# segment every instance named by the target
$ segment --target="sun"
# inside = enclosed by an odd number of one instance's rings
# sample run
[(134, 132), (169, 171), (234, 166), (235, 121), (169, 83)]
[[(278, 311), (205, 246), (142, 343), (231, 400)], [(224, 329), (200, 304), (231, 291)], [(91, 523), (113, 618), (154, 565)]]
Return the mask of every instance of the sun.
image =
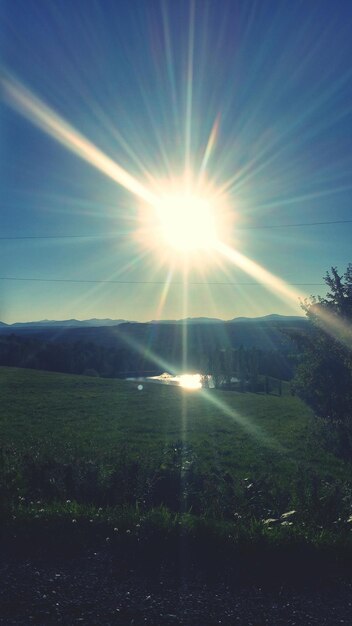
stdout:
[(182, 180), (168, 181), (157, 184), (152, 188), (153, 201), (143, 205), (140, 210), (139, 229), (137, 236), (142, 245), (156, 252), (163, 263), (169, 261), (176, 265), (186, 260), (193, 266), (199, 263), (203, 265), (210, 262), (218, 242), (223, 240), (229, 230), (228, 207), (223, 197), (210, 184), (191, 183), (193, 182)]
[(217, 225), (215, 212), (210, 200), (189, 192), (162, 196), (158, 201), (155, 207), (156, 221), (156, 229), (161, 240), (161, 242), (182, 253), (185, 253), (200, 250), (208, 250), (214, 247), (217, 237)]

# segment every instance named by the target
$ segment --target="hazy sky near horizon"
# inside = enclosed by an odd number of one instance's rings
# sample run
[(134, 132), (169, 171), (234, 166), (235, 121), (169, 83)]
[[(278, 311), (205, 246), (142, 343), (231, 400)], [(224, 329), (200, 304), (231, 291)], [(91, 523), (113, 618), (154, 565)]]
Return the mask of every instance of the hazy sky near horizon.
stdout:
[[(128, 0), (2, 0), (0, 23), (0, 142), (0, 320), (7, 322), (48, 319), (107, 317), (140, 320), (205, 316), (229, 319), (240, 316), (300, 313), (298, 295), (325, 293), (322, 277), (333, 264), (343, 271), (351, 258), (352, 130), (352, 4), (348, 1), (293, 2), (237, 0)], [(291, 299), (276, 296), (265, 275), (244, 271), (229, 258), (209, 259), (204, 251), (204, 264), (190, 268), (186, 287), (182, 262), (176, 263), (171, 277), (169, 264), (135, 237), (143, 207), (141, 199), (56, 139), (13, 102), (6, 87), (9, 83), (45, 111), (58, 117), (146, 187), (151, 179), (163, 181), (183, 175), (186, 162), (195, 177), (202, 166), (215, 189), (227, 184), (227, 205), (233, 219), (227, 245), (292, 286), (295, 291)], [(294, 225), (333, 221), (342, 223), (298, 226)]]

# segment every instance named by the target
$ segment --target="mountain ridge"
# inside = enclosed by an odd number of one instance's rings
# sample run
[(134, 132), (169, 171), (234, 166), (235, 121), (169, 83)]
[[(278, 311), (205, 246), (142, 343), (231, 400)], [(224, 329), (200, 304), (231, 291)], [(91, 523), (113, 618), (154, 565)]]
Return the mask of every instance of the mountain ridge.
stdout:
[(84, 327), (115, 326), (124, 323), (128, 323), (128, 320), (120, 319), (115, 320), (108, 318), (99, 319), (97, 318), (93, 318), (85, 320), (80, 320), (73, 318), (66, 320), (49, 320), (47, 319), (30, 322), (16, 322), (12, 324), (7, 324), (0, 322), (0, 325), (4, 325), (9, 328), (14, 328), (37, 327), (41, 328), (50, 327), (65, 327), (67, 328)]
[(147, 322), (139, 322), (131, 320), (105, 318), (101, 319), (97, 318), (92, 318), (84, 320), (80, 320), (73, 318), (66, 320), (50, 320), (46, 319), (42, 320), (27, 322), (15, 322), (10, 324), (0, 321), (0, 328), (6, 329), (45, 328), (52, 328), (56, 327), (61, 328), (104, 327), (117, 326), (123, 324), (158, 324), (162, 325), (167, 324), (185, 324), (189, 325), (198, 324), (224, 324), (250, 323), (284, 321), (300, 321), (306, 318), (303, 316), (288, 316), (273, 313), (268, 315), (255, 317), (239, 317), (228, 320), (217, 318), (199, 317), (174, 320), (151, 320)]

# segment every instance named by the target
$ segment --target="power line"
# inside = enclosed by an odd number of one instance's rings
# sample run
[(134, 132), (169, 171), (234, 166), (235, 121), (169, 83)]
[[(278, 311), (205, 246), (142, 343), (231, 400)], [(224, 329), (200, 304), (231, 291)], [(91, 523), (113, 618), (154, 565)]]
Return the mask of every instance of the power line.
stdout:
[[(104, 233), (96, 235), (89, 235), (85, 234), (81, 235), (42, 235), (8, 236), (0, 236), (0, 240), (34, 240), (67, 239), (100, 239), (122, 237), (129, 235), (131, 231), (120, 232), (116, 233)], [(297, 228), (325, 225), (347, 224), (352, 223), (352, 219), (345, 220), (321, 221), (294, 223), (280, 224), (249, 226), (236, 226), (236, 230), (265, 230), (285, 228)]]
[(0, 236), (0, 240), (35, 240), (58, 239), (98, 239), (115, 238), (121, 236), (127, 236), (131, 231), (123, 233), (104, 233), (100, 235), (59, 235), (21, 236)]
[(308, 222), (294, 223), (270, 225), (250, 226), (245, 226), (243, 227), (239, 226), (238, 229), (243, 230), (266, 229), (287, 228), (302, 227), (306, 227), (322, 225), (328, 225), (341, 224), (352, 223), (352, 220), (336, 220), (332, 221), (324, 221)]
[[(7, 281), (41, 282), (64, 283), (77, 283), (100, 284), (115, 284), (138, 285), (144, 284), (157, 285), (164, 285), (166, 284), (184, 286), (184, 281), (145, 281), (141, 280), (137, 281), (121, 280), (86, 279), (75, 279), (53, 278), (29, 277), (4, 277), (0, 276), (0, 280)], [(214, 286), (218, 285), (227, 286), (267, 286), (271, 283), (259, 282), (241, 282), (219, 281), (212, 282), (206, 281), (190, 281), (186, 284), (197, 286), (206, 286), (210, 285)], [(321, 286), (326, 283), (285, 283), (290, 286)]]

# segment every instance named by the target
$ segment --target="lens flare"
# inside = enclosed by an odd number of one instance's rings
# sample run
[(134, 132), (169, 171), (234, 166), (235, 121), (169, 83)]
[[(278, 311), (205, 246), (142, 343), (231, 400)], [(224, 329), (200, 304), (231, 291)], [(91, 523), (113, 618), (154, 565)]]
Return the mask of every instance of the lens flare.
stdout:
[(194, 390), (201, 389), (202, 387), (201, 379), (201, 375), (199, 374), (184, 374), (179, 376), (179, 383), (182, 388), (190, 390)]
[(100, 150), (91, 142), (68, 123), (52, 109), (26, 88), (18, 81), (11, 77), (0, 76), (0, 83), (9, 104), (30, 121), (78, 156), (92, 165), (126, 189), (148, 203), (154, 203), (156, 199), (149, 189), (123, 168)]
[(174, 195), (163, 197), (156, 204), (155, 208), (157, 221), (159, 222), (158, 227), (162, 240), (168, 245), (182, 252), (190, 252), (194, 250), (206, 250), (213, 247), (217, 239), (217, 227), (214, 210), (210, 203), (207, 199), (191, 194), (185, 194), (183, 195)]
[(203, 268), (215, 261), (214, 256), (218, 242), (226, 240), (231, 232), (234, 217), (234, 210), (230, 211), (228, 200), (200, 173), (199, 177), (188, 170), (183, 177), (157, 182), (150, 187), (154, 200), (150, 203), (143, 203), (139, 209), (139, 225), (135, 235), (141, 246), (155, 252), (156, 256), (162, 259), (161, 263), (181, 269), (185, 262), (189, 268), (196, 267)]
[[(148, 208), (147, 213), (153, 216), (143, 242), (150, 248), (160, 248), (161, 239), (183, 257), (191, 253), (201, 251), (217, 253), (253, 277), (266, 284), (267, 288), (281, 298), (297, 307), (298, 299), (308, 297), (287, 285), (284, 281), (225, 243), (224, 235), (228, 229), (228, 222), (219, 216), (223, 211), (222, 201), (224, 190), (211, 190), (204, 182), (202, 168), (197, 184), (192, 182), (192, 176), (188, 168), (181, 187), (172, 182), (165, 186), (154, 183), (148, 187), (142, 183), (121, 166), (106, 155), (30, 91), (8, 73), (3, 73), (0, 80), (5, 98), (11, 106), (39, 128), (143, 201)], [(321, 309), (317, 314), (324, 325), (324, 330), (350, 348), (351, 325)], [(208, 153), (212, 149), (217, 131), (217, 125), (215, 125), (208, 142)]]

